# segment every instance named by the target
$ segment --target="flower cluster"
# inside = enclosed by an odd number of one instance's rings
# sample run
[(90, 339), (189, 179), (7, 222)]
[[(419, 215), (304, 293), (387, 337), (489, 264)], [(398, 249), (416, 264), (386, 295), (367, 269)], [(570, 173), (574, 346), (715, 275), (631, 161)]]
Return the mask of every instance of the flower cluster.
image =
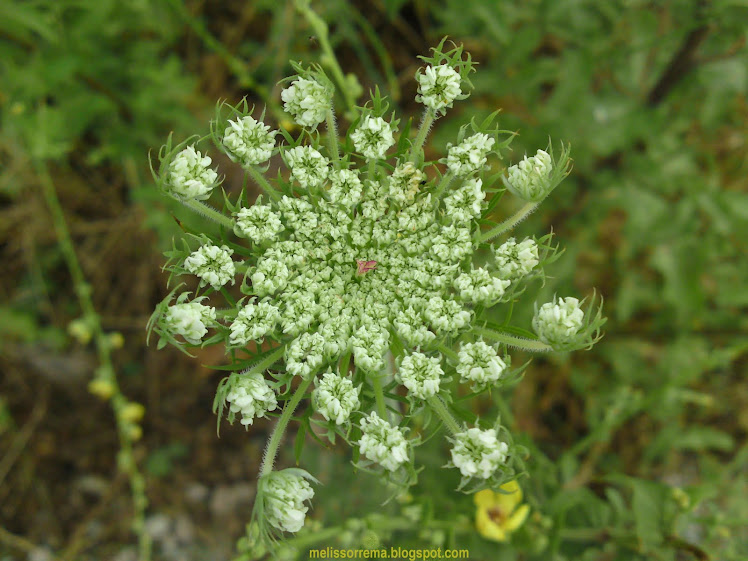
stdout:
[(230, 404), (230, 412), (235, 413), (240, 412), (242, 416), (241, 423), (246, 426), (253, 424), (254, 419), (258, 417), (264, 417), (267, 412), (275, 410), (277, 406), (276, 396), (261, 374), (255, 373), (251, 374), (241, 375), (231, 388), (226, 397), (226, 401)]
[(269, 126), (256, 120), (250, 116), (245, 116), (228, 122), (229, 126), (225, 130), (222, 142), (231, 158), (245, 167), (264, 163), (271, 157), (275, 142), (274, 138), (278, 131), (271, 131)]
[(454, 101), (462, 94), (460, 74), (451, 66), (446, 64), (441, 64), (437, 66), (427, 66), (423, 72), (419, 71), (416, 76), (418, 84), (418, 94), (415, 100), (422, 103), (427, 107), (443, 114), (447, 109), (452, 107)]
[(314, 79), (298, 78), (287, 88), (282, 91), (281, 98), (284, 103), (284, 109), (291, 114), (299, 125), (306, 127), (314, 127), (324, 121), (328, 110), (332, 108), (332, 92), (324, 85)]
[(177, 154), (170, 163), (165, 183), (167, 191), (176, 198), (184, 200), (194, 199), (203, 201), (209, 197), (217, 181), (217, 173), (209, 167), (212, 162), (211, 158), (203, 155), (192, 146), (188, 146)]
[(267, 333), (272, 332), (280, 319), (280, 312), (278, 308), (267, 301), (263, 300), (258, 303), (251, 302), (241, 309), (232, 323), (230, 327), (231, 332), (229, 338), (229, 342), (231, 346), (245, 346), (251, 341), (260, 341)]
[(297, 532), (303, 527), (308, 508), (304, 503), (314, 498), (314, 491), (308, 481), (294, 470), (289, 469), (277, 472), (272, 472), (265, 476), (262, 487), (262, 493), (257, 492), (262, 501), (264, 515), (268, 523), (280, 531)]
[(230, 282), (234, 284), (234, 277), (236, 273), (234, 264), (232, 258), (233, 251), (226, 246), (204, 245), (187, 257), (184, 261), (184, 267), (186, 271), (195, 275), (201, 279), (201, 285), (210, 285), (214, 288), (217, 289)]
[[(186, 302), (184, 297), (180, 297), (181, 301), (174, 305), (168, 307), (164, 315), (163, 323), (165, 331), (173, 335), (177, 335), (182, 336), (187, 342), (198, 345), (207, 332), (207, 327), (216, 322), (216, 311), (214, 307), (207, 306), (202, 304), (200, 299), (196, 299), (190, 302)], [(185, 292), (183, 296), (188, 295)]]
[(539, 263), (539, 255), (537, 243), (532, 238), (527, 238), (518, 244), (514, 238), (509, 238), (506, 242), (496, 249), (495, 254), (495, 259), (498, 270), (498, 274), (505, 279), (515, 279), (523, 277), (529, 274)]
[[(178, 287), (157, 307), (148, 328), (179, 347), (224, 343), (234, 372), (220, 383), (214, 406), (220, 418), (227, 407), (230, 422), (240, 413), (244, 426), (278, 408), (280, 419), (263, 458), (255, 510), (265, 535), (301, 529), (313, 491), (302, 470), (273, 471), (282, 434), (292, 419), (302, 424), (296, 459), (313, 424), (359, 448), (362, 469), (373, 469), (400, 491), (416, 480), (413, 450), (421, 440), (404, 437), (414, 417), (427, 408), (443, 422), (419, 424), (425, 430), (444, 425), (453, 433), (452, 464), (473, 487), (495, 489), (522, 470), (517, 449), (498, 422), (490, 429), (468, 428), (452, 416), (458, 409), (449, 395), (456, 377), (478, 393), (517, 378), (506, 372), (511, 358), (497, 349), (514, 347), (530, 351), (565, 350), (593, 345), (604, 321), (599, 310), (585, 314), (574, 297), (541, 305), (532, 323), (538, 337), (517, 336), (527, 330), (502, 323), (512, 306), (549, 261), (543, 239), (490, 241), (510, 231), (568, 172), (568, 148), (555, 161), (550, 148), (509, 168), (503, 184), (529, 204), (500, 224), (491, 220), (498, 198), (495, 174), (486, 173), (512, 138), (493, 124), (496, 114), (462, 127), (444, 159), (426, 162), (423, 144), (434, 121), (470, 92), (471, 58), (463, 59), (461, 46), (445, 52), (442, 42), (417, 75), (418, 99), (427, 108), (415, 137), (396, 138), (399, 120), (384, 117), (387, 107), (377, 89), (365, 106), (354, 108), (348, 135), (338, 134), (332, 103), (332, 84), (319, 66), (310, 71), (294, 65), (299, 74), (281, 94), (284, 106), (301, 128), (278, 131), (234, 107), (231, 121), (218, 114), (212, 127), (214, 143), (241, 167), (262, 193), (253, 206), (247, 203), (247, 192), (224, 194), (225, 213), (203, 203), (216, 185), (217, 173), (208, 167), (212, 161), (192, 147), (162, 148), (158, 185), (191, 209), (218, 223), (219, 234), (190, 236), (184, 251), (171, 251), (171, 272), (199, 285), (193, 299), (186, 291), (172, 303)], [(271, 175), (259, 166), (275, 156), (281, 169)], [(294, 412), (304, 398), (313, 406), (297, 417)], [(223, 300), (219, 311), (207, 304)], [(327, 131), (316, 130), (325, 121)]]
[(368, 160), (375, 160), (384, 158), (387, 151), (394, 143), (392, 125), (382, 118), (365, 115), (357, 129), (351, 133), (350, 137), (357, 151), (363, 155)]
[(507, 367), (506, 362), (499, 357), (495, 348), (482, 341), (471, 343), (466, 343), (461, 346), (458, 356), (459, 361), (456, 368), (462, 382), (467, 383), (471, 382), (478, 388), (494, 384), (498, 382)]
[(408, 443), (401, 429), (393, 426), (385, 420), (379, 417), (375, 412), (371, 412), (368, 417), (362, 418), (360, 422), (361, 429), (363, 433), (358, 443), (360, 453), (372, 461), (381, 465), (389, 471), (395, 471), (408, 461)]
[(441, 367), (439, 357), (429, 357), (420, 352), (416, 352), (402, 359), (398, 375), (400, 382), (409, 390), (409, 395), (422, 400), (426, 399), (437, 394), (439, 390), (441, 381), (444, 373)]
[(553, 347), (562, 347), (574, 338), (584, 325), (585, 315), (581, 308), (579, 300), (573, 297), (566, 297), (543, 304), (537, 311), (533, 319), (533, 327), (541, 340)]
[(495, 139), (490, 137), (486, 134), (478, 133), (469, 137), (459, 144), (454, 146), (449, 145), (448, 154), (446, 164), (449, 171), (458, 176), (466, 176), (481, 171), (487, 162), (487, 156), (491, 151), (495, 143)]
[(453, 466), (459, 469), (464, 478), (478, 477), (484, 479), (489, 479), (506, 463), (509, 446), (498, 439), (497, 431), (493, 429), (482, 430), (478, 428), (470, 428), (465, 432), (455, 435), (453, 440), (454, 444), (451, 453)]
[(525, 156), (523, 160), (509, 168), (506, 183), (511, 190), (520, 197), (528, 201), (536, 202), (541, 200), (551, 191), (551, 176), (553, 169), (552, 157), (545, 150), (538, 150), (535, 156), (529, 157)]
[(256, 204), (250, 207), (242, 207), (235, 215), (235, 221), (234, 232), (237, 236), (249, 239), (255, 243), (260, 244), (276, 240), (278, 235), (284, 228), (283, 224), (278, 213), (274, 212), (268, 205)]
[(357, 411), (360, 405), (359, 397), (360, 387), (356, 388), (350, 379), (328, 371), (322, 377), (312, 395), (314, 409), (322, 415), (326, 420), (334, 422), (338, 425), (346, 423), (353, 412)]

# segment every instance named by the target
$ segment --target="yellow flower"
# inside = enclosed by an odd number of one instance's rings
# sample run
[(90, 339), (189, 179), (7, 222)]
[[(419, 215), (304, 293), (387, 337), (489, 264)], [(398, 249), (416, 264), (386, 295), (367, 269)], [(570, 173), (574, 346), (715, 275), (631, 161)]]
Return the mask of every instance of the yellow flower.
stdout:
[(529, 513), (530, 507), (526, 504), (519, 506), (522, 501), (522, 491), (516, 481), (510, 481), (499, 488), (510, 494), (503, 494), (486, 489), (474, 494), (474, 501), (477, 507), (476, 516), (476, 527), (481, 536), (489, 540), (500, 542), (504, 542), (508, 540), (509, 535), (523, 524)]

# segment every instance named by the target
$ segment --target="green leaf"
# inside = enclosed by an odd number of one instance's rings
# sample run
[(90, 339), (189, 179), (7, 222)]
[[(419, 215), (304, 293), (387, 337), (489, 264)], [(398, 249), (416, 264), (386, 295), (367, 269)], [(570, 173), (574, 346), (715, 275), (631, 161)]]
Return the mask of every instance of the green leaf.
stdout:
[(659, 483), (629, 477), (629, 483), (633, 490), (632, 507), (636, 532), (638, 537), (645, 546), (656, 546), (664, 541), (664, 506), (669, 497), (669, 488)]

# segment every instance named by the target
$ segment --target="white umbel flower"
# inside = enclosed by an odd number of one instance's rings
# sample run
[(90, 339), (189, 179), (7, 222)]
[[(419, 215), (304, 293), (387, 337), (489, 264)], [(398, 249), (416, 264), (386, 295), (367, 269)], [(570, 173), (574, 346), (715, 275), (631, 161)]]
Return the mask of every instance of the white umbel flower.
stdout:
[(230, 404), (230, 410), (234, 413), (241, 413), (242, 417), (241, 422), (245, 426), (253, 424), (254, 418), (264, 417), (267, 412), (277, 409), (277, 402), (275, 393), (260, 373), (248, 375), (242, 375), (239, 379), (231, 388), (226, 397), (226, 401)]
[(239, 311), (230, 328), (231, 332), (229, 341), (232, 346), (245, 346), (249, 341), (258, 340), (274, 329), (280, 318), (280, 314), (279, 309), (268, 302), (261, 302), (257, 303), (251, 302)]
[(369, 416), (362, 419), (360, 423), (362, 432), (362, 436), (358, 443), (360, 452), (370, 460), (379, 464), (389, 471), (395, 471), (408, 461), (408, 444), (401, 429), (392, 425), (378, 416), (375, 412), (371, 412)]
[(460, 188), (454, 191), (444, 199), (446, 214), (454, 223), (465, 223), (480, 217), (482, 210), (482, 204), (486, 195), (482, 188), (482, 180), (478, 178), (467, 179)]
[(514, 238), (509, 238), (507, 241), (495, 250), (495, 257), (499, 275), (503, 278), (508, 279), (514, 279), (523, 277), (530, 273), (535, 266), (539, 264), (539, 252), (537, 244), (533, 239), (527, 238), (518, 244)]
[(450, 172), (457, 176), (466, 176), (482, 170), (487, 161), (487, 156), (490, 152), (496, 140), (483, 133), (478, 133), (465, 139), (460, 144), (448, 147), (448, 155), (446, 164)]
[(386, 329), (375, 323), (370, 322), (363, 325), (359, 328), (351, 339), (351, 343), (355, 364), (359, 367), (369, 372), (379, 372), (384, 366), (384, 355), (388, 348), (389, 344), (389, 333)]
[(438, 333), (454, 335), (466, 326), (470, 322), (472, 315), (470, 311), (464, 309), (462, 305), (453, 300), (446, 300), (438, 296), (429, 299), (424, 310), (424, 316)]
[(317, 81), (299, 78), (281, 92), (281, 98), (284, 103), (284, 109), (293, 116), (296, 123), (304, 127), (315, 127), (326, 119), (326, 111), (332, 107), (332, 92)]
[(236, 219), (235, 222), (234, 231), (237, 236), (249, 239), (255, 243), (260, 244), (275, 240), (284, 227), (278, 214), (272, 211), (269, 206), (260, 204), (255, 204), (249, 207), (240, 209), (235, 215)]
[(468, 228), (451, 225), (442, 228), (439, 234), (434, 237), (431, 252), (439, 261), (457, 263), (472, 253), (473, 249), (473, 241)]
[(444, 374), (441, 366), (439, 357), (429, 357), (419, 352), (415, 352), (402, 359), (398, 374), (399, 381), (409, 390), (409, 394), (419, 399), (425, 400), (438, 393), (440, 386), (441, 379)]
[(259, 260), (255, 270), (251, 275), (252, 287), (259, 296), (265, 296), (273, 294), (286, 285), (290, 276), (287, 265), (277, 259), (269, 258)]
[(492, 384), (498, 381), (506, 369), (507, 365), (498, 354), (495, 348), (481, 341), (471, 343), (462, 344), (458, 356), (459, 361), (456, 367), (457, 372), (464, 383), (471, 382), (475, 383), (477, 387), (480, 387)]
[(497, 431), (493, 429), (481, 430), (476, 427), (454, 436), (454, 445), (451, 451), (452, 462), (460, 471), (464, 477), (478, 477), (484, 479), (488, 479), (500, 468), (504, 465), (507, 459), (508, 445), (498, 439)]
[(313, 373), (324, 363), (325, 349), (325, 342), (323, 337), (318, 333), (314, 333), (304, 332), (288, 346), (286, 350), (285, 357), (287, 371), (293, 375), (298, 375), (305, 379)]
[(360, 387), (356, 389), (350, 379), (328, 371), (322, 377), (312, 395), (314, 409), (324, 416), (326, 420), (335, 422), (338, 426), (347, 422), (353, 412), (357, 411), (360, 405), (359, 397)]
[(177, 154), (170, 162), (166, 182), (166, 189), (174, 196), (182, 200), (203, 200), (208, 199), (217, 182), (217, 173), (209, 167), (212, 161), (210, 157), (204, 156), (192, 146), (188, 146)]
[(460, 74), (452, 67), (446, 64), (435, 66), (427, 66), (423, 72), (419, 71), (416, 76), (418, 84), (418, 94), (415, 99), (427, 107), (443, 114), (451, 107), (455, 99), (462, 94)]
[(180, 335), (187, 341), (192, 344), (199, 344), (204, 336), (207, 332), (207, 325), (215, 322), (216, 318), (216, 312), (215, 308), (203, 305), (197, 301), (176, 304), (169, 307), (164, 317), (164, 325), (167, 331), (174, 335)]
[(310, 146), (297, 146), (286, 151), (284, 155), (287, 164), (291, 171), (292, 177), (305, 189), (321, 185), (327, 178), (329, 170), (329, 160), (323, 156), (319, 151)]
[(400, 205), (408, 205), (412, 203), (419, 192), (421, 186), (426, 180), (426, 176), (422, 171), (417, 168), (413, 162), (407, 162), (395, 168), (391, 175), (389, 182), (389, 197)]
[(543, 304), (536, 312), (532, 322), (533, 327), (540, 340), (554, 347), (564, 345), (572, 341), (579, 331), (583, 327), (585, 318), (584, 313), (581, 309), (579, 300), (572, 297), (566, 297)]
[(413, 347), (425, 345), (433, 340), (436, 336), (424, 323), (423, 317), (411, 305), (408, 308), (400, 311), (393, 321), (397, 334), (405, 340), (409, 345)]
[(285, 470), (283, 471), (274, 471), (267, 475), (268, 479), (262, 490), (262, 498), (264, 502), (263, 514), (271, 525), (281, 531), (297, 532), (304, 526), (305, 518), (308, 508), (304, 503), (314, 497), (314, 491), (308, 481), (302, 477)]
[(271, 157), (275, 142), (274, 138), (278, 131), (271, 131), (269, 126), (249, 116), (245, 116), (234, 121), (229, 120), (223, 136), (222, 142), (230, 158), (244, 167), (260, 164), (265, 162)]
[(184, 268), (189, 272), (198, 276), (201, 280), (201, 286), (208, 284), (214, 288), (218, 289), (228, 283), (234, 284), (235, 266), (231, 257), (233, 250), (225, 246), (204, 245), (187, 257), (184, 261)]
[(328, 192), (331, 202), (342, 205), (348, 208), (353, 207), (361, 198), (363, 186), (358, 174), (355, 170), (336, 170), (331, 172), (329, 176), (330, 182), (330, 187)]
[(506, 289), (511, 283), (510, 281), (497, 278), (492, 276), (489, 272), (482, 268), (478, 268), (466, 273), (461, 274), (454, 280), (454, 287), (458, 292), (462, 300), (485, 305), (496, 302), (503, 297)]
[(383, 159), (388, 149), (395, 143), (391, 124), (380, 117), (373, 117), (367, 114), (361, 121), (357, 128), (350, 136), (357, 151), (363, 155), (368, 160), (372, 160)]
[(542, 150), (538, 150), (535, 156), (529, 157), (525, 156), (523, 160), (509, 168), (507, 178), (508, 187), (518, 196), (528, 201), (537, 202), (543, 199), (550, 192), (553, 167), (552, 158), (548, 153)]

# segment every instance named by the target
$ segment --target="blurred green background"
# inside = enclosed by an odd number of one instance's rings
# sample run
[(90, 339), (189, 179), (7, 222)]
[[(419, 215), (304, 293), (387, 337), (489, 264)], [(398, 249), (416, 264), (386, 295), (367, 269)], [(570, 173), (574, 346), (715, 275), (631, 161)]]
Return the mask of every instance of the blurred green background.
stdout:
[[(567, 253), (547, 271), (552, 277), (536, 295), (540, 303), (558, 295), (588, 295), (596, 287), (606, 301), (606, 338), (589, 353), (536, 357), (517, 389), (482, 400), (475, 412), (489, 416), (500, 410), (519, 441), (534, 450), (523, 487), (533, 514), (508, 544), (486, 541), (474, 531), (472, 498), (452, 492), (458, 481), (439, 467), (447, 460), (446, 443), (432, 440), (417, 459), (428, 466), (408, 502), (380, 508), (375, 479), (352, 473), (345, 448), (325, 452), (310, 442), (304, 466), (326, 483), (315, 500), (313, 529), (339, 527), (316, 545), (360, 547), (366, 529), (368, 545), (469, 548), (472, 559), (635, 560), (748, 560), (748, 194), (747, 165), (748, 5), (744, 0), (597, 1), (587, 0), (324, 1), (311, 5), (329, 25), (330, 39), (344, 71), (356, 74), (366, 90), (378, 83), (405, 117), (419, 118), (413, 77), (422, 56), (445, 35), (465, 45), (479, 65), (473, 95), (437, 123), (430, 148), (439, 154), (467, 119), (503, 108), (501, 127), (519, 132), (507, 165), (547, 145), (548, 137), (571, 142), (575, 170), (517, 233), (522, 236), (554, 231)], [(145, 322), (166, 292), (163, 257), (186, 214), (154, 190), (147, 162), (172, 130), (178, 140), (206, 131), (217, 99), (267, 104), (269, 121), (283, 120), (277, 82), (291, 72), (287, 60), (320, 61), (319, 40), (291, 1), (82, 0), (0, 2), (0, 539), (0, 559), (137, 559), (128, 479), (117, 471), (118, 435), (111, 407), (86, 389), (100, 361), (93, 343), (69, 325), (83, 314), (50, 214), (48, 186), (59, 199), (102, 329), (124, 336), (113, 351), (113, 366), (125, 397), (144, 404), (143, 434), (132, 450), (144, 477), (149, 501), (145, 529), (154, 539), (154, 559), (229, 559), (249, 517), (261, 447), (269, 425), (224, 428), (218, 440), (210, 405), (221, 374), (200, 365), (219, 363), (224, 357), (209, 349), (193, 362), (174, 350), (145, 347)], [(349, 520), (377, 510), (404, 522), (387, 530), (375, 520)], [(532, 309), (517, 309), (517, 322), (529, 326)], [(301, 559), (313, 538), (299, 543)], [(290, 436), (285, 461), (293, 464)], [(502, 216), (515, 210), (508, 198)]]

